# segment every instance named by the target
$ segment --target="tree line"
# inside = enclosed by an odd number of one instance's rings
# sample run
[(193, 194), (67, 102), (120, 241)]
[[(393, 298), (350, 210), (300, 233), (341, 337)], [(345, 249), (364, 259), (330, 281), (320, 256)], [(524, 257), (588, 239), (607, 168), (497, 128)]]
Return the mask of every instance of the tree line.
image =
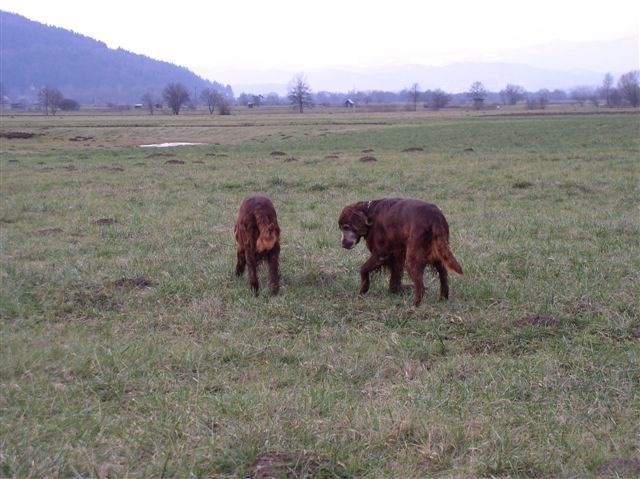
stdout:
[[(263, 106), (289, 105), (300, 113), (316, 105), (330, 106), (341, 105), (347, 107), (374, 104), (406, 103), (409, 109), (416, 111), (419, 105), (436, 111), (451, 105), (471, 105), (479, 110), (487, 103), (509, 105), (523, 103), (527, 109), (543, 109), (551, 102), (574, 101), (582, 106), (587, 103), (612, 107), (630, 106), (635, 108), (640, 106), (640, 71), (634, 70), (620, 76), (617, 83), (611, 74), (607, 73), (599, 87), (579, 86), (570, 91), (541, 89), (535, 92), (528, 92), (521, 86), (509, 83), (500, 92), (489, 92), (480, 81), (474, 82), (466, 92), (454, 94), (448, 93), (440, 89), (422, 91), (417, 82), (399, 92), (379, 91), (352, 91), (348, 93), (322, 92), (314, 93), (304, 74), (298, 74), (290, 82), (287, 95), (283, 97), (275, 93), (261, 94), (242, 93), (235, 99), (228, 89), (204, 88), (193, 96), (181, 82), (168, 83), (159, 96), (150, 92), (144, 93), (136, 107), (147, 109), (150, 114), (166, 105), (175, 116), (185, 107), (194, 108), (198, 100), (206, 106), (210, 114), (229, 115), (233, 104), (251, 108)], [(80, 104), (75, 100), (67, 98), (56, 88), (44, 87), (39, 90), (38, 99), (40, 109), (46, 114), (55, 115), (58, 110), (67, 111), (79, 110)], [(4, 109), (7, 97), (0, 84), (0, 96)]]

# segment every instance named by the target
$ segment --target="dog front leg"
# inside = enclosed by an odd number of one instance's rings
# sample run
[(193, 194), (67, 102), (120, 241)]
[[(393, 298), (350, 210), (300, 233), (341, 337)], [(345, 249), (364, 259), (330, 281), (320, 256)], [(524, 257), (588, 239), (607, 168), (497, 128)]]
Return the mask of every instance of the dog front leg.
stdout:
[(381, 267), (385, 263), (386, 258), (378, 255), (373, 255), (360, 267), (361, 284), (359, 294), (365, 294), (369, 290), (370, 284), (370, 272), (371, 272)]
[(268, 255), (269, 279), (269, 285), (270, 291), (273, 296), (277, 295), (279, 291), (279, 259), (280, 247), (278, 243), (276, 243)]
[(402, 292), (402, 280), (404, 269), (404, 258), (401, 260), (393, 256), (389, 258), (388, 264), (390, 271), (390, 276), (389, 289), (390, 293), (394, 294)]
[(235, 273), (237, 276), (241, 276), (244, 272), (246, 264), (245, 252), (240, 248), (238, 248), (237, 251), (237, 262), (236, 266)]
[(257, 297), (259, 293), (259, 285), (257, 273), (257, 259), (254, 250), (246, 250), (245, 256), (248, 273), (249, 282), (252, 289)]

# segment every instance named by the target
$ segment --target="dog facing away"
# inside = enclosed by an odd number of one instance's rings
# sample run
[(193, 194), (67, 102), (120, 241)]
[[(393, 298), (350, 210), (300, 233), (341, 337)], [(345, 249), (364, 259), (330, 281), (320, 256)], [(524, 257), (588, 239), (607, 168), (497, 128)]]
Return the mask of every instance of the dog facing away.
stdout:
[(259, 290), (259, 283), (257, 273), (257, 267), (263, 261), (268, 262), (269, 274), (268, 279), (271, 295), (277, 295), (279, 291), (279, 277), (280, 229), (278, 225), (276, 211), (272, 203), (267, 197), (260, 195), (251, 195), (242, 202), (234, 229), (234, 233), (237, 245), (237, 254), (236, 275), (240, 276), (244, 273), (245, 265), (248, 269), (249, 284), (257, 297)]
[(420, 305), (424, 292), (423, 274), (427, 265), (431, 265), (439, 274), (441, 299), (447, 299), (449, 295), (448, 278), (448, 269), (462, 276), (464, 272), (449, 248), (449, 227), (444, 215), (436, 206), (417, 199), (387, 198), (369, 201), (362, 201), (347, 205), (342, 209), (339, 219), (339, 225), (342, 235), (342, 248), (351, 249), (363, 238), (371, 255), (360, 269), (361, 283), (359, 293), (363, 294), (368, 291), (370, 284), (370, 273), (382, 267), (390, 269), (389, 291), (393, 293), (399, 292), (402, 288), (401, 281), (405, 267), (414, 285), (414, 306)]

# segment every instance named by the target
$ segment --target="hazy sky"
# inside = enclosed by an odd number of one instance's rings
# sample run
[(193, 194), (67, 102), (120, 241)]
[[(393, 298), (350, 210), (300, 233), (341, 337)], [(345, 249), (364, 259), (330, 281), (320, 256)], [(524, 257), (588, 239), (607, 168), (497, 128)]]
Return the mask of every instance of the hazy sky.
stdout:
[(481, 1), (459, 1), (395, 0), (386, 2), (351, 0), (253, 0), (205, 1), (184, 0), (173, 2), (138, 0), (81, 1), (75, 0), (0, 0), (0, 9), (20, 14), (40, 22), (69, 29), (105, 42), (109, 47), (117, 47), (184, 66), (207, 78), (232, 84), (243, 70), (276, 69), (294, 73), (332, 66), (372, 66), (406, 62), (440, 65), (461, 61), (499, 60), (513, 50), (559, 40), (583, 42), (609, 40), (638, 35), (640, 30), (640, 0), (579, 1), (571, 0), (538, 0), (534, 2), (485, 0)]

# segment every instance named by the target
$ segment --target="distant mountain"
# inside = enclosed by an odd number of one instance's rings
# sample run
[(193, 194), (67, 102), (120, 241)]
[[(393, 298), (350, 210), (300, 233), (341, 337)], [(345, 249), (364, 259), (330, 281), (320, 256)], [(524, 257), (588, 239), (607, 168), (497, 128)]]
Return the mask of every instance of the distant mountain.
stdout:
[[(386, 90), (397, 91), (409, 87), (416, 82), (425, 90), (439, 88), (454, 93), (467, 91), (473, 81), (481, 81), (488, 90), (497, 91), (503, 89), (507, 83), (517, 84), (532, 92), (543, 88), (568, 90), (580, 86), (600, 86), (606, 73), (611, 73), (617, 79), (622, 74), (640, 67), (639, 58), (638, 37), (627, 37), (620, 40), (582, 43), (572, 42), (552, 42), (547, 44), (513, 50), (494, 55), (499, 61), (461, 62), (443, 66), (435, 66), (412, 64), (398, 64), (365, 68), (355, 68), (347, 67), (305, 71), (309, 83), (314, 91)], [(273, 70), (253, 71), (228, 71), (228, 77), (238, 79), (231, 82), (236, 92), (266, 93), (272, 91), (283, 95), (292, 76), (291, 72)], [(260, 78), (260, 82), (245, 83), (246, 78)]]
[(0, 69), (3, 94), (14, 100), (34, 100), (41, 87), (48, 86), (60, 90), (65, 97), (74, 99), (82, 104), (128, 104), (140, 102), (141, 95), (150, 92), (160, 99), (163, 88), (169, 83), (176, 82), (182, 83), (192, 95), (197, 95), (205, 88), (212, 88), (232, 94), (231, 87), (206, 80), (185, 68), (120, 49), (110, 49), (104, 43), (71, 31), (35, 22), (16, 14), (0, 11)]
[[(313, 91), (347, 92), (353, 90), (365, 91), (372, 90), (398, 91), (408, 87), (417, 82), (422, 90), (439, 88), (452, 93), (466, 92), (474, 81), (481, 81), (489, 91), (500, 91), (509, 83), (522, 86), (529, 91), (536, 91), (543, 88), (567, 90), (580, 86), (600, 86), (606, 72), (582, 70), (561, 70), (538, 68), (523, 64), (488, 62), (484, 63), (458, 63), (445, 66), (405, 65), (397, 65), (374, 68), (361, 68), (357, 69), (341, 68), (306, 71), (306, 77)], [(278, 71), (246, 72), (246, 78), (260, 78), (262, 82), (232, 84), (236, 92), (267, 93), (273, 91), (283, 95), (292, 74)], [(612, 72), (617, 80), (620, 72)]]

